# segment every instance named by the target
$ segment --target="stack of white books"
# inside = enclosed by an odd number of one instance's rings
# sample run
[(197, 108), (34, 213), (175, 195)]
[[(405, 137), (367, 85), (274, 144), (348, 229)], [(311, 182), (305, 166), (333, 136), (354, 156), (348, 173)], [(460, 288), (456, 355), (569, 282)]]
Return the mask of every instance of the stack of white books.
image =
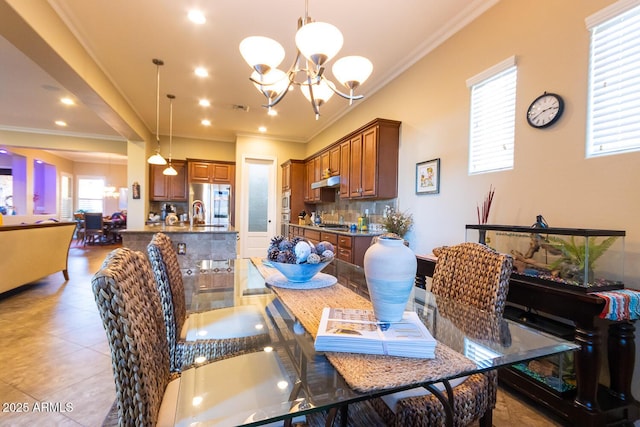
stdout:
[(372, 310), (333, 308), (326, 307), (323, 311), (315, 342), (316, 351), (346, 352), (397, 356), (417, 358), (435, 358), (436, 341), (414, 311), (405, 311), (401, 320), (397, 322), (378, 322)]

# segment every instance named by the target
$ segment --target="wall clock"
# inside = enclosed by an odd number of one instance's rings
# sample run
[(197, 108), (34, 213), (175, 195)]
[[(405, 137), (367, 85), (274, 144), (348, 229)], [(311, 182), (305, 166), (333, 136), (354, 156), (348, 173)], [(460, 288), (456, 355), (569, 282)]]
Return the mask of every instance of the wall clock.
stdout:
[(564, 102), (561, 96), (557, 94), (544, 92), (541, 96), (538, 97), (532, 102), (527, 111), (527, 121), (533, 128), (545, 128), (550, 126), (559, 120), (562, 115), (564, 108)]

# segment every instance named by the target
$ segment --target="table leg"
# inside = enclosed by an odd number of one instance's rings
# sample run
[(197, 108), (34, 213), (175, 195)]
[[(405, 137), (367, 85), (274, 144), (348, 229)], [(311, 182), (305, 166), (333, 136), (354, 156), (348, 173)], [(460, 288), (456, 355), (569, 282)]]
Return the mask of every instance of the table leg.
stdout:
[(575, 342), (580, 345), (580, 349), (574, 353), (575, 368), (576, 372), (577, 392), (574, 403), (580, 407), (589, 411), (598, 411), (597, 395), (600, 366), (600, 352), (601, 338), (600, 334), (593, 325), (587, 328), (577, 324), (575, 335)]
[(631, 385), (633, 375), (635, 358), (635, 343), (634, 334), (635, 328), (632, 322), (616, 322), (609, 325), (608, 348), (608, 353), (610, 380), (610, 387), (609, 392), (617, 398), (623, 401), (632, 400)]

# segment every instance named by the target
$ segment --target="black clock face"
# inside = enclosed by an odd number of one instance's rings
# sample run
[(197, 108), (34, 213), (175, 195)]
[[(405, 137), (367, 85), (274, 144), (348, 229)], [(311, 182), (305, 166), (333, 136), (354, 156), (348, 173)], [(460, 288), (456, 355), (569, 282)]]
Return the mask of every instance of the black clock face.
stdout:
[(545, 93), (533, 101), (527, 112), (527, 121), (532, 127), (539, 128), (544, 128), (550, 126), (560, 118), (563, 112), (564, 106), (563, 100), (559, 95), (550, 93)]

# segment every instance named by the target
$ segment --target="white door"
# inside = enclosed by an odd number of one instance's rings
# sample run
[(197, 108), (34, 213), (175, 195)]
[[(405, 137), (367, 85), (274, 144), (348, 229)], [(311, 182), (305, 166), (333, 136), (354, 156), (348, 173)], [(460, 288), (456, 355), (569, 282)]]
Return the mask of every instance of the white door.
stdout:
[(241, 208), (242, 224), (240, 232), (241, 240), (241, 254), (242, 258), (257, 257), (265, 257), (271, 239), (276, 233), (276, 158), (243, 158), (243, 170), (242, 188), (239, 194), (242, 198)]

